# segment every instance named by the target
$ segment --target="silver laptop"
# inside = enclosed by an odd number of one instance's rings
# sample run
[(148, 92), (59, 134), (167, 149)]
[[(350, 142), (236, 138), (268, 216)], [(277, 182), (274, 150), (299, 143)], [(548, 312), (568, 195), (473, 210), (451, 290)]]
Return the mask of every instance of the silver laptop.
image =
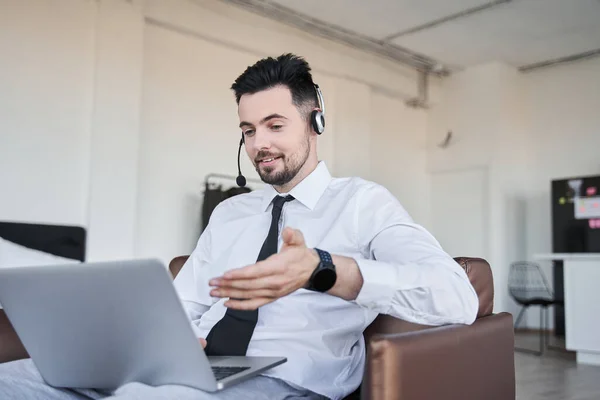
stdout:
[(184, 385), (207, 391), (218, 391), (287, 361), (286, 357), (207, 357), (194, 333), (172, 282), (171, 275), (161, 262), (154, 260), (136, 260), (132, 261), (10, 268), (0, 268), (0, 302), (29, 354), (46, 382), (54, 387), (87, 388), (111, 390), (133, 381), (155, 386), (170, 384)]

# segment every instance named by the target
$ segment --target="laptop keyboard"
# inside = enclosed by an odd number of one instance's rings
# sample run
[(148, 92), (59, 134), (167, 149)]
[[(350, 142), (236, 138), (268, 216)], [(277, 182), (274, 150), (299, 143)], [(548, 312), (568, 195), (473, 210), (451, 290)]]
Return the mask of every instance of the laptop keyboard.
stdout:
[(212, 370), (217, 381), (221, 380), (250, 368), (251, 367), (228, 367), (212, 366)]

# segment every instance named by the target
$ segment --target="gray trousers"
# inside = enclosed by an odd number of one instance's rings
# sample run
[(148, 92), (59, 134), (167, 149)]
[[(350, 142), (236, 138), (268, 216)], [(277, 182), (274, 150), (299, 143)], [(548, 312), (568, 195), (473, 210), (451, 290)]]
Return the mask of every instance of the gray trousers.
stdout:
[(92, 399), (133, 399), (156, 400), (161, 399), (228, 400), (254, 399), (263, 400), (278, 400), (309, 399), (322, 400), (326, 398), (308, 390), (298, 390), (281, 380), (269, 377), (259, 376), (249, 379), (231, 387), (215, 393), (210, 393), (184, 386), (170, 385), (155, 387), (135, 382), (124, 385), (112, 393), (104, 393), (93, 390), (55, 388), (46, 384), (31, 359), (0, 364), (0, 399), (69, 400)]

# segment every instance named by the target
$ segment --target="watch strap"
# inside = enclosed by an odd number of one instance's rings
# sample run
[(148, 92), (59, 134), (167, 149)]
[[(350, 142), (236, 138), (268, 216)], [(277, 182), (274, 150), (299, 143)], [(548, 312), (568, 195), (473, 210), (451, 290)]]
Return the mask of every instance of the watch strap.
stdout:
[(328, 265), (333, 265), (333, 261), (330, 253), (326, 251), (316, 248), (315, 249), (315, 250), (318, 254), (320, 258), (322, 263)]

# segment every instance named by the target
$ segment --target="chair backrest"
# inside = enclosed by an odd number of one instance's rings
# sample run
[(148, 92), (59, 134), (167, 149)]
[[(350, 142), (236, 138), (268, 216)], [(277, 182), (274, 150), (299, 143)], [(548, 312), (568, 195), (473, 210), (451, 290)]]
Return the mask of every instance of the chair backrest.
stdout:
[(174, 278), (175, 278), (189, 257), (188, 255), (183, 255), (185, 256), (180, 256), (173, 258), (169, 264), (169, 270)]
[(520, 302), (529, 301), (535, 299), (545, 299), (552, 300), (554, 297), (553, 293), (540, 266), (536, 263), (524, 261), (511, 263), (508, 282), (509, 292), (515, 301)]

